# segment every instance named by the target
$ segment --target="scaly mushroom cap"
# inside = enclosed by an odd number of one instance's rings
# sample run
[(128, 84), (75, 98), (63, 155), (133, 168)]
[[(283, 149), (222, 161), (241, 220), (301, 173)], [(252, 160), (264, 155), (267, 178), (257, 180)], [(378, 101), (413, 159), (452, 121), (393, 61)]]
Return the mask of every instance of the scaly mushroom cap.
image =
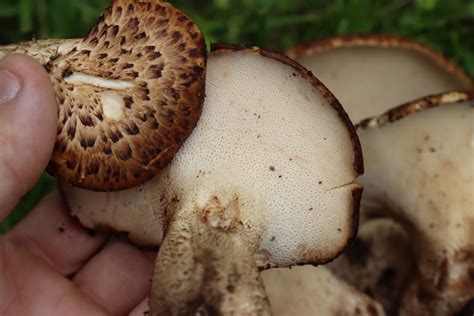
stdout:
[(363, 121), (358, 127), (367, 169), (366, 174), (361, 178), (366, 190), (363, 199), (363, 205), (370, 204), (373, 210), (377, 210), (399, 221), (407, 230), (413, 240), (412, 244), (416, 258), (419, 276), (413, 283), (406, 295), (405, 303), (402, 307), (402, 314), (411, 315), (449, 315), (461, 309), (468, 300), (474, 296), (474, 190), (474, 95), (458, 92), (454, 92), (421, 99), (396, 108), (379, 117)]
[(283, 268), (270, 269), (262, 272), (262, 277), (270, 302), (272, 312), (274, 316), (285, 316), (289, 315), (306, 316), (332, 316), (336, 315), (355, 316), (381, 316), (385, 314), (381, 305), (377, 302), (353, 287), (338, 278), (325, 267), (301, 266), (303, 267)]
[(388, 35), (347, 35), (318, 40), (298, 46), (288, 52), (289, 56), (300, 62), (317, 76), (337, 97), (353, 121), (357, 122), (368, 117), (378, 116), (391, 108), (406, 102), (432, 94), (461, 89), (474, 89), (474, 82), (460, 68), (448, 60), (437, 51), (413, 41)]
[[(360, 149), (356, 133), (346, 114), (331, 93), (303, 67), (283, 56), (263, 50), (238, 46), (217, 46), (209, 59), (206, 83), (207, 94), (201, 118), (196, 128), (168, 167), (141, 187), (121, 193), (95, 193), (64, 186), (73, 213), (89, 226), (107, 225), (129, 232), (134, 240), (159, 243), (165, 231), (164, 242), (159, 251), (154, 290), (157, 294), (155, 300), (163, 313), (170, 312), (170, 306), (181, 306), (192, 309), (198, 297), (222, 311), (243, 312), (242, 305), (249, 308), (246, 312), (258, 312), (251, 307), (263, 306), (263, 289), (246, 291), (242, 284), (247, 280), (258, 280), (257, 267), (288, 266), (300, 263), (324, 263), (341, 253), (356, 231), (361, 187), (353, 182), (363, 169)], [(207, 280), (205, 288), (198, 284), (202, 282), (197, 266), (205, 266), (204, 271), (211, 269), (216, 281)], [(226, 291), (229, 269), (237, 269), (239, 277), (231, 286), (235, 291), (231, 293)], [(127, 211), (134, 210), (135, 219), (131, 225), (120, 217)], [(185, 253), (195, 260), (190, 263), (183, 259)], [(240, 256), (238, 262), (232, 259), (235, 252)], [(222, 298), (218, 303), (209, 297)], [(225, 294), (213, 295), (221, 289)]]
[(403, 295), (409, 281), (416, 273), (413, 255), (411, 250), (409, 237), (404, 229), (396, 222), (388, 218), (377, 218), (361, 224), (356, 238), (342, 255), (327, 265), (333, 274), (365, 293), (377, 301), (381, 303), (388, 315), (397, 315)]
[(144, 1), (116, 0), (104, 11), (97, 25), (81, 40), (34, 42), (0, 48), (0, 55), (15, 52), (29, 53), (44, 64), (51, 77), (54, 87), (59, 108), (59, 125), (56, 145), (48, 170), (76, 186), (87, 189), (104, 191), (126, 189), (143, 183), (162, 169), (170, 160), (191, 132), (199, 117), (204, 94), (204, 83), (206, 52), (203, 36), (194, 23), (183, 13), (166, 2), (151, 0)]

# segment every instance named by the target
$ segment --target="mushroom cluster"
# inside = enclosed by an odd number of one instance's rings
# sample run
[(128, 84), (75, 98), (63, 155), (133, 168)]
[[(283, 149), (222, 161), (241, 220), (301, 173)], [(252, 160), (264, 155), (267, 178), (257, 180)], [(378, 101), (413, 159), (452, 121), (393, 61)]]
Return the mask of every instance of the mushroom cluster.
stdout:
[[(57, 140), (48, 170), (60, 178), (60, 188), (73, 214), (88, 228), (122, 231), (137, 245), (159, 247), (150, 294), (150, 315), (452, 315), (471, 308), (474, 297), (474, 93), (445, 91), (474, 89), (473, 81), (461, 70), (438, 53), (415, 42), (388, 36), (351, 36), (321, 40), (290, 50), (289, 57), (260, 48), (237, 45), (214, 45), (208, 55), (201, 31), (187, 15), (163, 0), (114, 0), (101, 16), (98, 23), (83, 39), (35, 41), (0, 47), (0, 57), (15, 52), (30, 54), (43, 64), (50, 75), (56, 94), (59, 124)], [(333, 261), (325, 267), (312, 267)], [(360, 206), (361, 225), (358, 236)]]
[(473, 254), (474, 226), (474, 148), (473, 144), (474, 126), (473, 98), (474, 82), (459, 67), (448, 61), (439, 53), (418, 43), (396, 37), (371, 35), (355, 35), (320, 40), (291, 49), (289, 54), (311, 70), (338, 96), (357, 128), (363, 151), (366, 173), (360, 180), (364, 187), (360, 213), (361, 223), (357, 237), (345, 253), (327, 266), (333, 273), (382, 303), (387, 315), (464, 315), (461, 311), (468, 310), (474, 296), (474, 260)]

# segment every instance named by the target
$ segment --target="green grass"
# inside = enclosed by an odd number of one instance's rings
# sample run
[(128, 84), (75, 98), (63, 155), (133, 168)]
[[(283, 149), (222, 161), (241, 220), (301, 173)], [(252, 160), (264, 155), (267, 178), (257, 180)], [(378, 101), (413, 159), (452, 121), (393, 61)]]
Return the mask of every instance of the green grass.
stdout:
[(56, 186), (56, 182), (54, 178), (45, 173), (41, 177), (38, 183), (20, 202), (15, 209), (4, 221), (0, 223), (0, 234), (5, 233), (18, 222), (27, 215), (30, 210), (41, 200), (41, 198), (54, 188)]
[[(437, 49), (466, 69), (470, 75), (474, 77), (474, 0), (419, 0), (415, 1), (399, 0), (241, 0), (176, 0), (171, 2), (189, 14), (202, 29), (208, 42), (245, 43), (282, 51), (297, 43), (335, 34), (354, 33), (388, 33), (414, 39)], [(81, 37), (95, 23), (100, 13), (111, 2), (108, 0), (2, 0), (0, 4), (0, 45), (35, 38), (62, 38)], [(6, 231), (30, 209), (36, 204), (40, 197), (55, 185), (51, 178), (44, 176), (38, 185), (20, 204), (12, 216), (0, 225), (0, 233)]]

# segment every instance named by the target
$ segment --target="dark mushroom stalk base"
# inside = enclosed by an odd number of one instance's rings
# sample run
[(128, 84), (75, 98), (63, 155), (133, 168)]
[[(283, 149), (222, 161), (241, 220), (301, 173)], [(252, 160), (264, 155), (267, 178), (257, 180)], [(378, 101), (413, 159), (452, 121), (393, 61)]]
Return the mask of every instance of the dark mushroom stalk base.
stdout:
[(87, 227), (106, 226), (128, 232), (132, 239), (140, 243), (161, 245), (154, 274), (151, 298), (151, 315), (191, 314), (205, 310), (209, 313), (250, 315), (270, 313), (269, 305), (258, 270), (273, 267), (286, 267), (298, 264), (320, 264), (329, 261), (342, 252), (356, 232), (361, 187), (353, 181), (362, 173), (361, 153), (356, 132), (339, 103), (325, 87), (304, 68), (286, 57), (260, 49), (237, 46), (216, 46), (208, 61), (206, 84), (206, 98), (200, 120), (193, 132), (168, 166), (155, 177), (140, 187), (120, 192), (106, 193), (91, 192), (67, 186), (62, 186), (73, 212)]

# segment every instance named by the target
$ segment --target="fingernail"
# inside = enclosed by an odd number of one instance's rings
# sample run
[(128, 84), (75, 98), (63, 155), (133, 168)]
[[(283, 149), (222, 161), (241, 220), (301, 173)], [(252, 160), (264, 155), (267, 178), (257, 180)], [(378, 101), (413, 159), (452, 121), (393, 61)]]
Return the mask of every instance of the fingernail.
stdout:
[(10, 101), (16, 97), (21, 88), (21, 82), (19, 78), (12, 73), (6, 70), (0, 70), (0, 105), (6, 103)]

